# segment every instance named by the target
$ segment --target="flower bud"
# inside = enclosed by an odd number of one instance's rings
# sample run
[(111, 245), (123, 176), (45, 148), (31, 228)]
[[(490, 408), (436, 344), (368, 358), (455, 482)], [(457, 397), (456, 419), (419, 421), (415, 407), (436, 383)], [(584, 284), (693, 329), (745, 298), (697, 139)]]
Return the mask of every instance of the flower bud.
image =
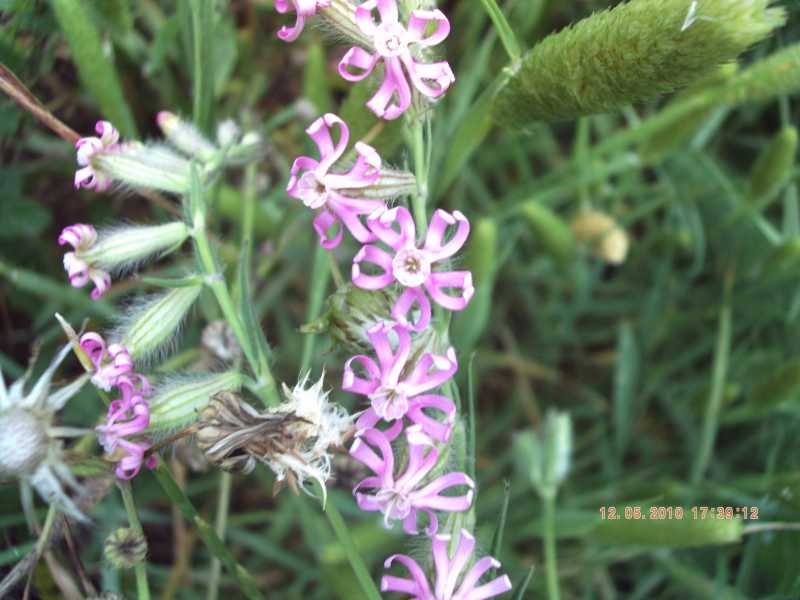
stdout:
[(572, 448), (572, 424), (568, 414), (553, 412), (549, 412), (539, 431), (526, 431), (515, 436), (514, 441), (515, 454), (518, 468), (527, 476), (538, 493), (543, 497), (555, 497), (558, 488), (568, 473)]
[(748, 200), (760, 209), (764, 208), (781, 190), (792, 177), (794, 173), (798, 144), (798, 130), (793, 126), (787, 125), (766, 145), (757, 158), (751, 173), (748, 192)]
[(20, 408), (12, 408), (0, 414), (0, 477), (4, 478), (25, 476), (33, 474), (41, 462), (48, 456), (49, 439), (46, 429), (46, 424), (37, 419), (32, 413)]
[(365, 48), (372, 48), (372, 40), (361, 31), (356, 22), (355, 17), (356, 4), (350, 0), (331, 0), (326, 7), (321, 5), (317, 13), (322, 21), (332, 32), (353, 42)]
[(182, 244), (188, 237), (190, 233), (188, 226), (182, 222), (178, 221), (161, 225), (151, 226), (119, 226), (99, 233), (96, 241), (85, 249), (76, 249), (75, 256), (84, 261), (107, 271), (118, 271), (135, 267), (151, 256), (170, 252)]
[(106, 539), (104, 543), (104, 556), (114, 569), (130, 569), (143, 561), (146, 557), (148, 548), (145, 537), (140, 533), (130, 528), (119, 528), (111, 533)]
[(371, 352), (372, 344), (367, 335), (367, 331), (379, 323), (392, 323), (391, 311), (397, 296), (387, 288), (373, 291), (361, 289), (349, 283), (340, 288), (326, 300), (327, 311), (314, 322), (301, 326), (301, 333), (328, 333), (342, 348), (355, 353)]
[(166, 139), (180, 151), (203, 162), (208, 162), (220, 150), (208, 140), (194, 125), (167, 111), (162, 111), (157, 114), (156, 120)]
[(415, 176), (411, 172), (381, 168), (379, 177), (368, 186), (352, 189), (343, 188), (338, 191), (347, 196), (354, 198), (366, 198), (370, 199), (388, 201), (394, 198), (415, 193), (417, 190), (417, 181)]
[(164, 294), (159, 294), (147, 299), (138, 307), (133, 308), (126, 319), (126, 325), (119, 328), (123, 332), (121, 343), (128, 351), (134, 361), (142, 361), (171, 343), (181, 326), (183, 320), (202, 291), (202, 285), (175, 288)]
[(190, 186), (190, 161), (160, 144), (143, 144), (139, 142), (129, 142), (115, 146), (114, 149), (95, 153), (88, 160), (88, 165), (96, 172), (111, 180), (140, 188), (160, 190), (177, 194), (188, 193)]
[(549, 208), (538, 201), (532, 200), (521, 205), (520, 210), (521, 215), (531, 228), (536, 239), (553, 258), (561, 264), (566, 264), (574, 258), (576, 250), (574, 236), (563, 219)]
[(199, 415), (208, 405), (212, 396), (222, 391), (229, 391), (236, 390), (241, 386), (243, 379), (242, 374), (232, 371), (219, 374), (209, 374), (197, 376), (182, 376), (167, 382), (156, 390), (155, 394), (150, 400), (150, 422), (148, 432), (153, 433), (163, 433), (181, 428), (196, 420)]
[(606, 262), (615, 265), (621, 264), (625, 261), (629, 247), (629, 238), (625, 230), (620, 227), (614, 219), (604, 213), (590, 209), (583, 209), (573, 219), (571, 223), (572, 233), (578, 241), (588, 244), (593, 255)]

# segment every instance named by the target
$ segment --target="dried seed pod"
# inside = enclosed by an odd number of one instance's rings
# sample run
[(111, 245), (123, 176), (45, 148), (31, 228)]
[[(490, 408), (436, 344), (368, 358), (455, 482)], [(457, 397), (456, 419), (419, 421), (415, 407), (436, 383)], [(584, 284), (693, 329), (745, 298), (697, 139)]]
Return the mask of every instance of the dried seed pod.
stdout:
[(287, 453), (301, 442), (292, 425), (305, 421), (291, 413), (276, 413), (268, 412), (260, 413), (237, 394), (230, 392), (221, 392), (214, 395), (206, 408), (202, 411), (197, 426), (197, 443), (210, 463), (226, 471), (239, 474), (249, 474), (255, 467), (257, 459), (264, 459), (273, 455)]

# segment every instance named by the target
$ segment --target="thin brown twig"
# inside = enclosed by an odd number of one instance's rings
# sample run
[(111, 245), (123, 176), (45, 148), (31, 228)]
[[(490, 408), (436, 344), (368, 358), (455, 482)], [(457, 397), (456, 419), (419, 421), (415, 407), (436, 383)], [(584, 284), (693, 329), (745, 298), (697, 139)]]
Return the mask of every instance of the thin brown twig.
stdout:
[(13, 99), (22, 109), (30, 113), (44, 125), (50, 129), (60, 137), (74, 146), (81, 136), (51, 113), (4, 64), (0, 63), (0, 89)]

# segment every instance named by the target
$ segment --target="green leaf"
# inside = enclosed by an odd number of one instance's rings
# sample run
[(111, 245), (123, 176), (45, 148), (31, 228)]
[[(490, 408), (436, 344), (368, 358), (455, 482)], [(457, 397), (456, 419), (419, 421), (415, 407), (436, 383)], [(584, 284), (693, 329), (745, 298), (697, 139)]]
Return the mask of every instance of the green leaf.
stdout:
[(83, 84), (98, 104), (103, 116), (114, 124), (124, 136), (135, 137), (137, 132), (134, 118), (127, 101), (113, 64), (104, 50), (98, 31), (84, 0), (50, 0), (57, 19), (66, 39)]
[(631, 323), (627, 322), (622, 322), (619, 327), (616, 354), (616, 366), (614, 380), (614, 393), (613, 397), (614, 409), (615, 440), (618, 457), (622, 456), (628, 441), (632, 423), (636, 416), (634, 412), (640, 362), (638, 346)]
[(18, 170), (12, 168), (4, 169), (3, 175), (0, 179), (0, 224), (0, 240), (5, 241), (14, 239), (35, 237), (44, 231), (49, 225), (51, 221), (51, 213), (46, 208), (22, 195), (22, 177)]
[[(688, 509), (684, 510), (683, 519), (623, 519), (625, 507), (619, 506), (617, 510), (618, 519), (605, 519), (590, 533), (589, 539), (598, 543), (617, 545), (631, 545), (649, 547), (683, 548), (688, 547), (726, 544), (741, 542), (744, 519), (722, 519), (712, 518), (711, 513), (706, 514), (706, 518), (694, 518)], [(648, 517), (648, 507), (641, 507), (642, 517)]]

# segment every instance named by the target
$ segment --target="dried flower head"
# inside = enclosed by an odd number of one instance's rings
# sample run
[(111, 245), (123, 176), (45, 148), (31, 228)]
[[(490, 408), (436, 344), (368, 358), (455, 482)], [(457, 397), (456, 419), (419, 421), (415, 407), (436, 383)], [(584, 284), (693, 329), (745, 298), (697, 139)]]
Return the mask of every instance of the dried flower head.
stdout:
[(276, 492), (285, 481), (296, 493), (300, 490), (307, 492), (306, 481), (312, 479), (319, 483), (323, 491), (323, 504), (326, 499), (326, 483), (331, 473), (332, 450), (342, 446), (353, 430), (353, 418), (341, 407), (328, 401), (328, 392), (322, 391), (323, 375), (314, 386), (306, 388), (307, 376), (292, 389), (283, 386), (287, 401), (275, 408), (260, 412), (233, 393), (221, 393), (214, 396), (206, 409), (202, 412), (196, 427), (198, 444), (210, 462), (228, 471), (246, 474), (252, 471), (257, 461), (267, 465), (275, 474), (277, 482)]
[[(30, 370), (8, 389), (0, 372), (0, 477), (13, 477), (19, 479), (22, 487), (33, 487), (48, 502), (56, 505), (70, 517), (83, 521), (87, 519), (63, 489), (65, 485), (80, 492), (81, 488), (71, 473), (62, 456), (62, 443), (58, 438), (83, 434), (82, 430), (53, 426), (54, 415), (88, 381), (90, 375), (86, 374), (64, 387), (51, 393), (50, 388), (55, 371), (72, 348), (68, 344), (59, 353), (27, 394), (25, 390), (30, 374)], [(23, 505), (26, 511), (33, 508), (25, 503), (23, 494)]]
[(129, 569), (140, 563), (145, 559), (147, 552), (147, 542), (143, 535), (131, 528), (119, 528), (112, 532), (106, 539), (104, 543), (104, 556), (115, 569)]

